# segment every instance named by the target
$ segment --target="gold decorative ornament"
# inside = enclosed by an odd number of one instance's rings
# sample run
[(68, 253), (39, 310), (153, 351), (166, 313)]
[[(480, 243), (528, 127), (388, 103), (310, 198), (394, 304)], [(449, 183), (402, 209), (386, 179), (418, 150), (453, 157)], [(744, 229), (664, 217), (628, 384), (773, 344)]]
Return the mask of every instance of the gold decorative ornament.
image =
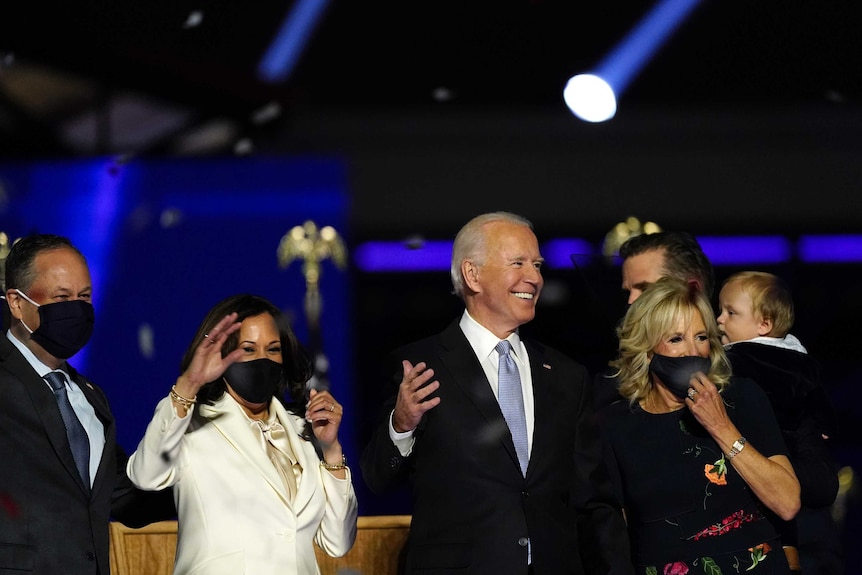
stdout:
[(339, 269), (345, 269), (347, 262), (347, 251), (344, 243), (335, 228), (328, 226), (319, 229), (315, 222), (308, 220), (303, 225), (294, 227), (282, 237), (277, 250), (278, 261), (281, 268), (287, 268), (295, 259), (303, 262), (302, 271), (306, 281), (305, 310), (308, 322), (315, 327), (318, 327), (321, 308), (319, 285), (321, 270), (321, 262), (330, 258)]
[(347, 250), (337, 231), (331, 225), (319, 229), (315, 222), (308, 220), (301, 226), (296, 226), (283, 236), (277, 250), (278, 261), (281, 268), (287, 267), (295, 260), (303, 261), (302, 270), (306, 283), (306, 289), (304, 306), (309, 329), (309, 346), (313, 357), (314, 373), (308, 385), (311, 389), (324, 390), (330, 389), (327, 375), (329, 362), (323, 350), (323, 338), (320, 322), (322, 303), (319, 288), (321, 273), (321, 262), (330, 258), (338, 268), (345, 269), (347, 262)]
[(11, 249), (12, 242), (10, 242), (8, 235), (4, 232), (0, 231), (0, 287), (5, 294), (5, 261)]
[(624, 242), (632, 237), (643, 234), (650, 234), (663, 231), (656, 223), (649, 221), (642, 224), (640, 220), (633, 216), (629, 216), (625, 221), (617, 223), (605, 236), (602, 246), (602, 252), (605, 257), (612, 257), (618, 255), (619, 249)]

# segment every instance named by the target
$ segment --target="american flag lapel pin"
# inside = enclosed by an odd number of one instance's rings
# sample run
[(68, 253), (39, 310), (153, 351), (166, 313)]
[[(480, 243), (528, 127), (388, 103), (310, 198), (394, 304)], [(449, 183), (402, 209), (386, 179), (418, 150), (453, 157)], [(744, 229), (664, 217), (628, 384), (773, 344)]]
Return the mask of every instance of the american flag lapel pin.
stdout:
[(550, 370), (552, 369), (551, 365), (546, 363), (543, 363), (542, 366), (544, 368)]

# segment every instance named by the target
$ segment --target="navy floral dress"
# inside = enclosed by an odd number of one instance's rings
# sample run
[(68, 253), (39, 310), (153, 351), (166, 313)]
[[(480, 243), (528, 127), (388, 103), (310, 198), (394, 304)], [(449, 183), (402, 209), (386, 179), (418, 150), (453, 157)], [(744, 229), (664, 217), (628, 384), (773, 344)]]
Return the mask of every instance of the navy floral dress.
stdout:
[[(686, 408), (666, 414), (652, 414), (621, 400), (610, 407), (605, 418), (603, 439), (604, 455), (616, 493), (626, 512), (636, 572), (640, 575), (729, 575), (750, 572), (755, 575), (788, 574), (789, 570), (776, 530), (763, 514), (759, 502), (712, 439)], [(734, 378), (722, 394), (730, 417), (750, 445), (767, 457), (787, 452), (770, 405), (763, 391), (750, 380)]]

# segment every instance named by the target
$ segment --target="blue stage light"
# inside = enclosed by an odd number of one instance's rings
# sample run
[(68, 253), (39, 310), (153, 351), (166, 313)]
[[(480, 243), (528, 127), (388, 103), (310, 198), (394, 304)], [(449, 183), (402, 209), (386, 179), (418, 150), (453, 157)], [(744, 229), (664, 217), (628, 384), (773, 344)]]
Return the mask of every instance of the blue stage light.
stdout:
[(653, 8), (597, 66), (590, 74), (582, 74), (571, 77), (564, 90), (564, 100), (572, 112), (581, 119), (592, 122), (600, 122), (610, 119), (615, 115), (617, 102), (631, 81), (642, 69), (654, 54), (674, 31), (689, 15), (701, 0), (661, 0)]
[(799, 259), (805, 263), (857, 263), (862, 262), (862, 236), (856, 235), (828, 235), (824, 236), (803, 236), (799, 238), (798, 247)]
[(328, 0), (298, 0), (286, 17), (275, 38), (260, 62), (258, 69), (258, 75), (262, 80), (272, 83), (283, 81), (289, 77), (304, 50), (309, 38), (328, 3)]
[(452, 241), (419, 241), (415, 246), (401, 242), (369, 242), (359, 245), (354, 252), (354, 261), (359, 269), (370, 272), (401, 272), (444, 271), (449, 269), (451, 260), (452, 246)]
[(585, 240), (576, 238), (562, 238), (551, 240), (542, 245), (541, 252), (546, 262), (551, 268), (572, 268), (572, 255), (574, 254), (593, 257), (596, 253), (596, 249), (591, 243)]
[[(773, 265), (789, 262), (796, 256), (805, 263), (835, 262), (862, 263), (862, 236), (803, 236), (797, 247), (789, 237), (777, 236), (701, 236), (697, 238), (705, 254), (715, 266), (752, 266)], [(415, 247), (403, 242), (374, 241), (361, 244), (354, 249), (354, 261), (360, 271), (373, 273), (424, 272), (448, 271), (450, 266), (452, 241), (428, 241), (418, 242)], [(573, 259), (582, 259), (585, 265), (606, 260), (595, 246), (587, 240), (576, 238), (555, 238), (542, 244), (541, 251), (548, 265), (555, 269), (571, 268)], [(619, 257), (613, 260), (619, 266)]]
[(783, 263), (789, 261), (792, 256), (792, 243), (786, 238), (782, 236), (732, 236), (728, 237), (697, 237), (703, 251), (713, 265), (763, 265)]

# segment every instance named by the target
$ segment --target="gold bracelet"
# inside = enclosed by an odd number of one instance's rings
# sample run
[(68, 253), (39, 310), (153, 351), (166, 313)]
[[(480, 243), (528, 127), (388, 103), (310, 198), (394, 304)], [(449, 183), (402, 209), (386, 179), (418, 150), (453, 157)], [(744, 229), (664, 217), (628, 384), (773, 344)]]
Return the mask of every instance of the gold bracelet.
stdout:
[(188, 411), (196, 402), (196, 397), (191, 399), (182, 396), (176, 392), (175, 385), (172, 385), (170, 392), (170, 398), (176, 402), (181, 405)]
[(342, 459), (341, 463), (337, 464), (330, 464), (323, 460), (320, 462), (320, 466), (327, 470), (332, 471), (347, 469), (348, 467), (346, 463), (346, 458), (344, 454), (342, 454)]

